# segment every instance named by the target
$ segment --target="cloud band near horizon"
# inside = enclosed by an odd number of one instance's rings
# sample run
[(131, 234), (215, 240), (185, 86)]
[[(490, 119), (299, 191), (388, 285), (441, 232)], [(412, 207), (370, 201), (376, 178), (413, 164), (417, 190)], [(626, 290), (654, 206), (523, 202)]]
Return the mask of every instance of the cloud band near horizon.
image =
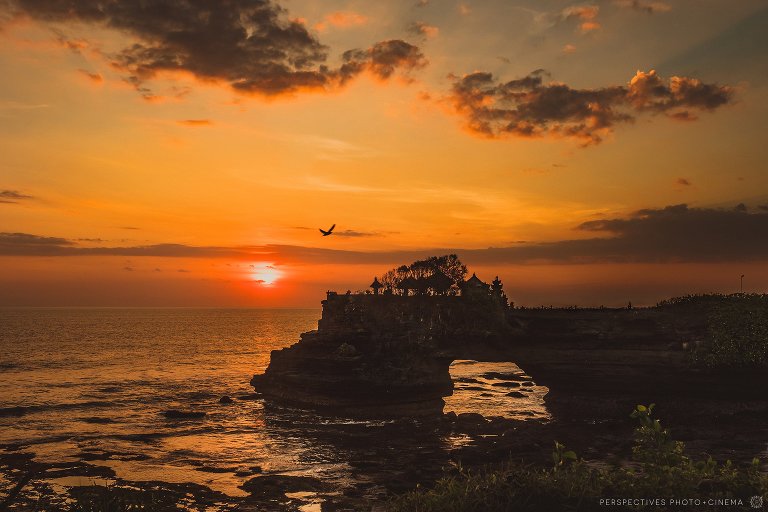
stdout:
[(575, 230), (584, 233), (599, 233), (607, 236), (546, 242), (521, 243), (514, 246), (482, 249), (436, 248), (420, 250), (374, 251), (369, 252), (275, 244), (231, 247), (196, 246), (178, 244), (161, 244), (127, 247), (83, 247), (75, 241), (59, 237), (48, 237), (19, 233), (0, 233), (0, 256), (115, 256), (193, 258), (226, 258), (242, 260), (269, 260), (281, 263), (308, 264), (387, 264), (410, 261), (437, 254), (456, 253), (470, 263), (491, 265), (543, 263), (560, 264), (618, 263), (718, 263), (768, 260), (768, 212), (761, 208), (753, 212), (741, 206), (733, 209), (691, 208), (683, 204), (663, 208), (639, 210), (628, 217), (591, 221), (580, 224)]

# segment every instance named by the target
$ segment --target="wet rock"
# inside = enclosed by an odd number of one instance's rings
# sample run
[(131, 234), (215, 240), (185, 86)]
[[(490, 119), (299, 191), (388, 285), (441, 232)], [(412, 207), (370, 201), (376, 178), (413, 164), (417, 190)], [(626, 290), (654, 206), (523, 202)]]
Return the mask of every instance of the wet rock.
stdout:
[(172, 419), (200, 419), (205, 417), (206, 413), (202, 411), (193, 411), (175, 410), (176, 409), (166, 411), (162, 414), (167, 418)]
[(456, 378), (456, 382), (463, 383), (481, 383), (477, 379), (468, 377), (462, 377), (457, 379)]
[(505, 382), (501, 382), (492, 384), (493, 387), (516, 388), (517, 388), (521, 386), (522, 385), (518, 382), (514, 382), (504, 381)]
[(457, 423), (464, 427), (470, 427), (482, 425), (486, 425), (487, 421), (481, 414), (475, 413), (462, 413), (457, 415)]
[(79, 462), (72, 462), (54, 463), (50, 464), (45, 474), (46, 478), (57, 478), (73, 476), (92, 477), (109, 478), (113, 478), (117, 475), (112, 468), (100, 465), (93, 465), (86, 462)]
[(227, 396), (223, 396), (219, 399), (219, 403), (222, 404), (231, 404), (233, 403), (233, 399), (231, 397)]
[(98, 460), (103, 461), (111, 459), (112, 454), (105, 452), (80, 452), (77, 456), (80, 460), (85, 461), (94, 461)]
[(505, 395), (509, 397), (523, 398), (527, 396), (526, 394), (517, 391), (513, 391), (508, 393)]
[(255, 477), (243, 483), (240, 488), (252, 495), (268, 499), (278, 499), (282, 497), (287, 493), (300, 492), (319, 492), (328, 490), (330, 487), (317, 478), (302, 476), (274, 475), (267, 475)]
[(526, 382), (524, 382), (523, 381), (522, 386), (526, 387), (530, 387), (534, 386), (534, 383), (530, 381)]
[(526, 378), (516, 373), (491, 372), (490, 372), (487, 372), (483, 374), (482, 373), (482, 377), (493, 380), (499, 380), (516, 381), (523, 380)]
[(205, 466), (201, 466), (194, 469), (201, 472), (218, 474), (229, 473), (236, 473), (238, 468), (228, 467)]
[(259, 466), (253, 466), (249, 468), (240, 468), (235, 472), (235, 476), (240, 477), (244, 477), (251, 476), (262, 473), (262, 468)]

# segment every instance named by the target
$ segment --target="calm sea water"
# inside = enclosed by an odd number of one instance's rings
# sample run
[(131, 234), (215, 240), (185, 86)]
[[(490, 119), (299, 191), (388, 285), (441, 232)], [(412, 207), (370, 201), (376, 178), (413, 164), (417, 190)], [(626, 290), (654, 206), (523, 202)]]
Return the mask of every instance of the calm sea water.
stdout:
[[(0, 447), (21, 447), (37, 454), (37, 459), (55, 461), (82, 459), (84, 454), (108, 454), (108, 459), (93, 462), (113, 468), (121, 479), (137, 481), (196, 482), (232, 495), (243, 494), (237, 487), (247, 478), (235, 476), (235, 471), (259, 466), (264, 473), (316, 476), (344, 487), (354, 481), (376, 479), (367, 472), (381, 474), (386, 464), (409, 464), (397, 452), (399, 446), (419, 457), (412, 444), (435, 455), (467, 440), (460, 435), (420, 440), (388, 422), (365, 422), (317, 416), (307, 412), (272, 407), (258, 399), (244, 399), (254, 391), (249, 384), (250, 377), (267, 369), (270, 352), (297, 342), (300, 333), (316, 328), (320, 310), (192, 309), (1, 309), (0, 314)], [(523, 374), (515, 365), (460, 361), (451, 366), (457, 390), (446, 402), (446, 411), (473, 412), (517, 418), (547, 417), (542, 398), (547, 389), (529, 385), (522, 397), (508, 397), (511, 387), (487, 376), (490, 371)], [(167, 419), (162, 413), (172, 409), (205, 411), (205, 418), (194, 420)], [(219, 404), (220, 396), (235, 397), (233, 405)], [(363, 461), (368, 457), (379, 462)]]

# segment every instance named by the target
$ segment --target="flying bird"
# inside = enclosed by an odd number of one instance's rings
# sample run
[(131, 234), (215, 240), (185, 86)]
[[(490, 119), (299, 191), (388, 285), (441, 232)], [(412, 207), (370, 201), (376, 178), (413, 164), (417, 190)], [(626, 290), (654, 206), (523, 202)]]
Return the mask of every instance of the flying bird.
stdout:
[(334, 223), (327, 231), (322, 229), (319, 229), (319, 230), (322, 234), (322, 236), (327, 236), (331, 235), (336, 225)]

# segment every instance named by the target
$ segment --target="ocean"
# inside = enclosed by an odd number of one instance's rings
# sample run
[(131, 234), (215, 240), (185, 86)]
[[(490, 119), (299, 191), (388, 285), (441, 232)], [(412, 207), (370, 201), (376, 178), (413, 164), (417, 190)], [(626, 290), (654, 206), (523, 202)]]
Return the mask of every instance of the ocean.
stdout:
[[(120, 479), (131, 481), (195, 482), (232, 496), (241, 496), (246, 472), (317, 477), (339, 488), (366, 482), (366, 492), (385, 494), (387, 473), (407, 470), (420, 461), (432, 460), (438, 470), (456, 445), (473, 442), (467, 435), (451, 434), (436, 438), (429, 431), (422, 435), (417, 422), (367, 421), (322, 416), (311, 412), (274, 406), (253, 395), (249, 379), (267, 368), (271, 351), (297, 343), (300, 333), (316, 328), (320, 310), (250, 309), (190, 309), (37, 308), (31, 309), (0, 309), (0, 450), (33, 451), (37, 460), (53, 462), (83, 460), (112, 468)], [(543, 399), (546, 389), (531, 383), (517, 399), (507, 396), (511, 389), (483, 376), (492, 371), (517, 374), (524, 380), (525, 374), (514, 364), (456, 361), (451, 370), (456, 390), (446, 401), (445, 411), (476, 412), (524, 420), (548, 418)], [(71, 476), (49, 483), (60, 490), (71, 485), (88, 485), (92, 478)], [(170, 410), (206, 412), (204, 418), (170, 419), (164, 413)], [(0, 489), (10, 486), (14, 477), (4, 474)], [(218, 402), (222, 396), (234, 398), (230, 405)]]

